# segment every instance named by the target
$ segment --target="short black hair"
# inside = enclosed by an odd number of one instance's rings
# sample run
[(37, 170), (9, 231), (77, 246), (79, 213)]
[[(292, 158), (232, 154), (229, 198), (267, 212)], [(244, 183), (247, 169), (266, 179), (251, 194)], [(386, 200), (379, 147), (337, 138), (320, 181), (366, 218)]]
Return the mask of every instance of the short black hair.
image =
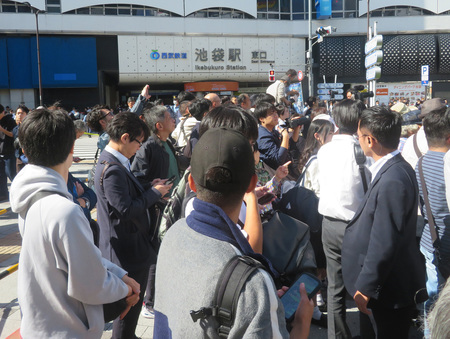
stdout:
[(19, 130), (19, 139), (24, 152), (28, 159), (30, 164), (48, 167), (52, 167), (61, 164), (66, 161), (74, 145), (76, 136), (74, 124), (66, 111), (57, 109), (53, 110), (42, 108), (31, 111), (27, 116), (27, 118), (23, 121)]
[(153, 135), (158, 135), (156, 125), (159, 121), (160, 122), (164, 121), (165, 117), (165, 113), (167, 110), (166, 106), (157, 105), (147, 109), (144, 109), (142, 114), (152, 136)]
[(401, 133), (402, 119), (400, 114), (385, 107), (379, 106), (374, 106), (364, 110), (361, 115), (359, 122), (359, 128), (366, 128), (382, 146), (389, 149), (397, 149)]
[(180, 104), (184, 101), (190, 101), (195, 100), (195, 95), (190, 92), (185, 91), (182, 91), (178, 94), (177, 99), (179, 104)]
[(429, 146), (434, 147), (438, 147), (445, 146), (446, 140), (450, 134), (450, 108), (448, 109), (445, 108), (441, 110), (434, 110), (424, 116), (423, 121), (423, 125), (427, 141)]
[(210, 109), (212, 105), (211, 101), (207, 99), (201, 98), (203, 99), (198, 99), (193, 101), (189, 106), (189, 111), (190, 113), (196, 120), (201, 121), (205, 113), (207, 113)]
[(107, 131), (112, 141), (119, 142), (123, 134), (128, 133), (131, 140), (136, 140), (143, 135), (144, 137), (142, 142), (146, 141), (149, 135), (149, 129), (146, 123), (142, 120), (134, 113), (126, 111), (128, 112), (122, 112), (114, 116), (108, 125)]
[(4, 110), (5, 112), (5, 110), (4, 106), (0, 104), (0, 112), (1, 114)]
[(102, 111), (106, 110), (110, 111), (109, 110), (108, 106), (102, 105), (97, 105), (93, 107), (93, 109), (88, 114), (86, 120), (86, 121), (88, 125), (93, 131), (98, 132), (103, 132), (103, 129), (100, 123), (100, 119), (101, 121), (105, 116), (105, 112)]
[(317, 98), (313, 96), (311, 96), (307, 99), (307, 103), (308, 107), (312, 108), (313, 104), (317, 101)]
[(332, 116), (336, 124), (339, 128), (339, 134), (348, 134), (352, 135), (356, 133), (358, 128), (358, 122), (362, 112), (366, 106), (362, 102), (358, 100), (356, 101), (352, 99), (344, 99), (333, 106)]
[(21, 104), (17, 107), (16, 112), (20, 109), (27, 114), (29, 113), (29, 109), (26, 105), (22, 104)]
[(258, 137), (258, 128), (257, 123), (254, 117), (243, 109), (234, 105), (232, 106), (220, 106), (215, 108), (205, 116), (200, 125), (199, 130), (199, 136), (201, 137), (208, 129), (213, 128), (226, 127), (240, 132), (249, 140), (257, 141)]
[(269, 115), (268, 114), (269, 110), (276, 110), (275, 106), (273, 104), (266, 102), (260, 102), (255, 108), (254, 112), (253, 112), (256, 119), (257, 119), (258, 123), (260, 123), (260, 119), (265, 118)]

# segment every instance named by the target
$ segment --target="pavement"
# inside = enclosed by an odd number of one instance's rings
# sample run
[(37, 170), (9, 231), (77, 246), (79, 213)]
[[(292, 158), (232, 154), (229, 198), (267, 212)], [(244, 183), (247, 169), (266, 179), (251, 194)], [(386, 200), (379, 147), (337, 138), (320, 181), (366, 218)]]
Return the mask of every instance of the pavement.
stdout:
[[(10, 274), (6, 277), (0, 280), (0, 339), (5, 338), (20, 338), (18, 334), (21, 316), (17, 296), (17, 271)], [(18, 263), (21, 246), (21, 237), (18, 230), (17, 219), (17, 215), (11, 211), (9, 202), (0, 202), (0, 273), (7, 268)], [(84, 159), (81, 162), (73, 164), (70, 170), (74, 176), (85, 180), (89, 170), (93, 165), (96, 148), (97, 136), (89, 137), (85, 135), (76, 141), (74, 155)], [(359, 316), (353, 300), (349, 297), (347, 304), (347, 322), (354, 337), (359, 334)], [(145, 339), (149, 339), (153, 338), (153, 319), (147, 319), (140, 316), (136, 330), (136, 336)], [(327, 339), (327, 329), (312, 324), (309, 338)], [(105, 324), (105, 329), (101, 338), (108, 339), (112, 337), (112, 323)], [(422, 334), (416, 328), (411, 327), (409, 338), (417, 339), (422, 338)], [(95, 209), (92, 217), (96, 217)]]

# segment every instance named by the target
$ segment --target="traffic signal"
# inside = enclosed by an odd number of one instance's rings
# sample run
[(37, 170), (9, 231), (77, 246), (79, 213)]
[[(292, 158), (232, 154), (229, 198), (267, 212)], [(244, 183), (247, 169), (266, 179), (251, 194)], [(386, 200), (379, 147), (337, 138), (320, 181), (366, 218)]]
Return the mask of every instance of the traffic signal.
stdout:
[(324, 27), (320, 26), (322, 27), (317, 28), (316, 33), (319, 37), (323, 37), (328, 35), (331, 34), (333, 33), (331, 32), (336, 32), (336, 28), (331, 26), (326, 26)]
[(273, 69), (269, 70), (269, 82), (275, 82), (275, 73)]

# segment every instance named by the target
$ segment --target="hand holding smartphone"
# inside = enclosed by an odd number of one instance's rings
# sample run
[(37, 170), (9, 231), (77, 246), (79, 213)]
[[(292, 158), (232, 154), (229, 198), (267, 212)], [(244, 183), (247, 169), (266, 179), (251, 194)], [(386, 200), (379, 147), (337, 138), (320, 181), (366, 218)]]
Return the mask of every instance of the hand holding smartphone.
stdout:
[(313, 275), (308, 273), (303, 273), (299, 278), (280, 299), (284, 307), (285, 311), (285, 317), (288, 322), (293, 320), (296, 311), (301, 299), (300, 292), (300, 284), (304, 283), (307, 294), (309, 299), (315, 296), (321, 287), (321, 283), (319, 279)]

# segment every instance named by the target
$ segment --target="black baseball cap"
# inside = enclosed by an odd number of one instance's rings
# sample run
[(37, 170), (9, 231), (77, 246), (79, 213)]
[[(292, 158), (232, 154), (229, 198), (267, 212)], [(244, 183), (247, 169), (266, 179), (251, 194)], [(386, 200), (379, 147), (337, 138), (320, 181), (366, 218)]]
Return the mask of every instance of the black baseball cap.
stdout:
[[(246, 190), (255, 171), (253, 152), (251, 145), (245, 136), (236, 130), (225, 128), (213, 128), (206, 131), (199, 140), (194, 149), (191, 159), (191, 174), (196, 184), (209, 190), (217, 192), (228, 192), (237, 188), (241, 190), (244, 185)], [(231, 175), (230, 181), (225, 184), (212, 184), (206, 179), (206, 175), (209, 170), (218, 167), (224, 168), (230, 171)]]

